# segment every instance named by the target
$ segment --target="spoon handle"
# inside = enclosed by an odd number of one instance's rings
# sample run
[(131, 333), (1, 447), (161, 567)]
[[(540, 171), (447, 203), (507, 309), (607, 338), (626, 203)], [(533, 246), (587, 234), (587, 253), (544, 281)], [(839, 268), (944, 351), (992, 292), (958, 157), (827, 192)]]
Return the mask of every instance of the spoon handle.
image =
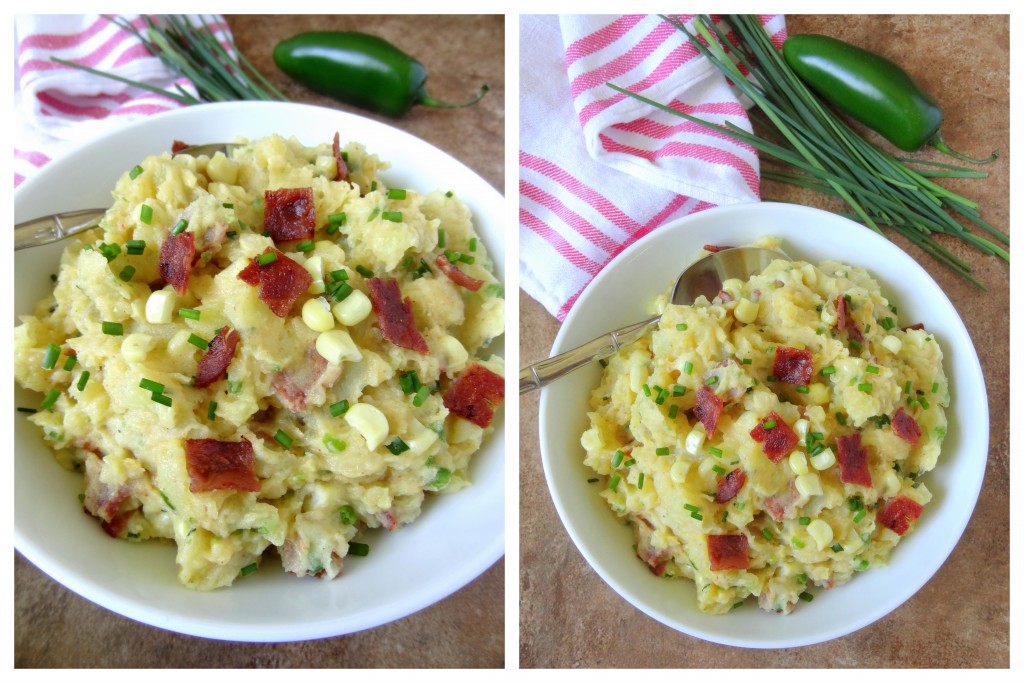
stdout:
[(583, 345), (521, 369), (520, 374), (520, 395), (527, 393), (594, 361), (609, 357), (621, 348), (641, 338), (658, 324), (660, 315), (647, 320), (632, 324), (601, 336)]
[(84, 230), (96, 227), (106, 211), (105, 209), (88, 209), (49, 215), (20, 223), (15, 226), (15, 251), (58, 241)]

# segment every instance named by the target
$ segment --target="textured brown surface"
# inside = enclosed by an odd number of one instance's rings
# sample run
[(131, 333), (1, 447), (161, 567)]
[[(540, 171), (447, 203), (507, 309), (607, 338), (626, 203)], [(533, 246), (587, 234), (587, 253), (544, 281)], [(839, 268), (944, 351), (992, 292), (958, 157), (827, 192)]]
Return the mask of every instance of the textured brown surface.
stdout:
[[(971, 262), (991, 291), (985, 295), (914, 249), (908, 250), (941, 285), (961, 315), (975, 343), (987, 383), (991, 422), (991, 442), (985, 481), (975, 514), (958, 546), (936, 575), (908, 602), (872, 626), (828, 643), (797, 649), (760, 651), (720, 646), (680, 634), (643, 615), (614, 593), (586, 563), (563, 529), (546, 489), (539, 456), (537, 394), (521, 400), (521, 535), (520, 664), (528, 667), (1009, 667), (1009, 347), (1009, 267), (946, 240), (948, 246)], [(1009, 19), (1004, 16), (790, 16), (787, 23), (791, 32), (819, 32), (842, 38), (881, 53), (902, 64), (942, 105), (946, 114), (944, 133), (950, 146), (979, 156), (1000, 148), (1003, 158), (989, 167), (989, 179), (949, 182), (947, 186), (981, 203), (983, 217), (1003, 232), (1009, 232)], [(547, 357), (559, 323), (531, 298), (520, 292), (521, 366)], [(765, 199), (781, 199), (828, 209), (838, 208), (819, 195), (768, 183), (762, 193)]]
[[(504, 18), (500, 16), (248, 16), (228, 17), (240, 50), (292, 100), (352, 111), (393, 125), (432, 143), (469, 166), (502, 192), (504, 185)], [(89, 603), (49, 579), (21, 557), (15, 557), (14, 660), (15, 667), (261, 667), (499, 667), (504, 665), (504, 559), (497, 563), (475, 581), (439, 603), (402, 620), (350, 636), (308, 642), (277, 644), (224, 643), (179, 635), (135, 623)], [(289, 82), (273, 64), (271, 50), (278, 41), (305, 30), (360, 30), (382, 36), (412, 54), (428, 67), (430, 93), (441, 100), (464, 101), (485, 82), (492, 90), (479, 104), (464, 110), (439, 111), (417, 108), (401, 119), (392, 119), (342, 105)]]

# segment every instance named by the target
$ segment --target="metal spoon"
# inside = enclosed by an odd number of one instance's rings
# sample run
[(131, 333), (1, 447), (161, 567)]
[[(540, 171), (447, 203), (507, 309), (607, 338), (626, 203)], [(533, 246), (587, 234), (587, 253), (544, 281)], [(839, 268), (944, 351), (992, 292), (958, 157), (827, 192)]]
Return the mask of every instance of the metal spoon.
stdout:
[[(763, 271), (775, 259), (789, 260), (788, 256), (780, 251), (754, 247), (735, 247), (712, 253), (698, 260), (683, 271), (677, 280), (670, 298), (671, 303), (679, 305), (689, 305), (703, 294), (709, 301), (720, 292), (724, 281), (733, 278), (744, 280)], [(520, 394), (527, 393), (594, 361), (609, 357), (621, 348), (639, 339), (657, 327), (661, 314), (649, 319), (618, 329), (573, 349), (526, 367), (520, 371)]]
[[(15, 229), (15, 250), (39, 246), (59, 241), (78, 233), (97, 226), (108, 209), (84, 209), (44, 216), (16, 224)], [(238, 145), (231, 143), (212, 143), (188, 147), (175, 153), (193, 156), (212, 156), (219, 151), (229, 155)]]

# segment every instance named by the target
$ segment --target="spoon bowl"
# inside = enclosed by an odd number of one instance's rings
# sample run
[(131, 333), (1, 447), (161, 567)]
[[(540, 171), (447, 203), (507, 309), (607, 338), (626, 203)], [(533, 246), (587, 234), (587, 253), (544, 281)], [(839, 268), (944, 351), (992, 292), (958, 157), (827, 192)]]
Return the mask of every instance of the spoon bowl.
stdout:
[[(745, 280), (759, 273), (776, 259), (790, 260), (784, 252), (758, 247), (726, 247), (713, 252), (698, 260), (682, 271), (670, 295), (671, 304), (690, 305), (702, 295), (710, 301), (720, 292), (725, 281), (731, 279)], [(594, 361), (607, 358), (621, 348), (641, 338), (656, 327), (662, 316), (658, 315), (646, 320), (612, 331), (585, 344), (522, 369), (520, 373), (520, 394), (527, 393)]]

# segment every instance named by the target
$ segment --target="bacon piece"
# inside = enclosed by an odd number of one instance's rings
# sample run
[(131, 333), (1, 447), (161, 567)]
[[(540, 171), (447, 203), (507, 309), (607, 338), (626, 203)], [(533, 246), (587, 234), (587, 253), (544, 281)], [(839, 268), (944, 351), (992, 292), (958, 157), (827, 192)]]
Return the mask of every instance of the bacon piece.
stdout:
[(252, 444), (244, 438), (239, 442), (228, 442), (211, 439), (189, 439), (185, 441), (186, 464), (190, 479), (190, 491), (194, 493), (225, 489), (255, 492), (260, 491), (260, 485), (254, 470), (255, 462)]
[(748, 540), (746, 536), (740, 535), (707, 535), (707, 545), (711, 571), (717, 571), (735, 569), (745, 569), (749, 568), (748, 545)]
[(193, 259), (195, 254), (195, 247), (194, 234), (190, 232), (183, 232), (177, 235), (169, 235), (161, 245), (158, 269), (160, 276), (180, 294), (184, 294), (186, 292)]
[(177, 154), (188, 148), (193, 146), (189, 144), (176, 139), (172, 142), (171, 150), (172, 154)]
[(734, 248), (733, 246), (729, 245), (719, 246), (706, 244), (702, 247), (706, 251), (714, 253)]
[(717, 394), (706, 386), (702, 385), (698, 390), (695, 398), (696, 402), (693, 410), (696, 417), (704, 426), (709, 439), (713, 437), (717, 429), (717, 425), (724, 408), (724, 402)]
[(233, 358), (239, 338), (239, 332), (224, 326), (210, 342), (207, 351), (199, 362), (194, 384), (198, 388), (204, 388), (218, 380), (223, 376)]
[(803, 350), (787, 347), (777, 347), (775, 351), (773, 370), (773, 374), (779, 381), (791, 384), (807, 386), (810, 382), (813, 370), (813, 353), (809, 350)]
[(462, 271), (449, 261), (444, 254), (440, 254), (436, 260), (438, 266), (444, 274), (456, 284), (465, 288), (471, 291), (478, 291), (483, 285), (485, 281), (471, 277)]
[(923, 510), (922, 505), (904, 496), (899, 496), (887, 502), (885, 506), (877, 515), (877, 520), (884, 526), (902, 536), (909, 528), (912, 522), (918, 519)]
[(258, 287), (258, 297), (265, 302), (274, 314), (282, 318), (287, 315), (295, 302), (312, 285), (312, 278), (305, 268), (275, 249), (268, 247), (264, 253), (276, 252), (277, 260), (262, 266), (255, 259), (238, 274), (238, 278), (249, 284)]
[(313, 239), (316, 223), (316, 213), (312, 187), (305, 188), (283, 188), (276, 190), (266, 190), (264, 194), (265, 213), (264, 218), (264, 229), (270, 232), (270, 236), (275, 243), (296, 240)]
[(837, 329), (843, 332), (846, 328), (847, 322), (847, 302), (843, 294), (836, 297), (835, 305), (837, 316)]
[(917, 323), (913, 325), (907, 326), (900, 329), (905, 332), (911, 330), (924, 330), (924, 323)]
[(416, 327), (410, 298), (403, 299), (397, 282), (393, 279), (371, 278), (365, 281), (369, 289), (372, 307), (377, 317), (382, 336), (398, 346), (425, 354), (429, 352), (428, 345)]
[(716, 503), (725, 503), (733, 499), (744, 485), (746, 480), (746, 475), (740, 468), (736, 468), (718, 481), (715, 499)]
[(783, 491), (775, 494), (766, 499), (764, 503), (765, 509), (768, 513), (775, 521), (780, 522), (785, 519), (795, 517), (797, 509), (796, 505), (801, 499), (801, 495), (796, 488), (795, 479), (791, 479), (787, 488)]
[(909, 443), (913, 446), (917, 446), (923, 432), (915, 419), (901, 407), (900, 407), (893, 417), (891, 421), (893, 431), (896, 435)]
[(504, 401), (504, 378), (481, 365), (474, 363), (467, 367), (445, 393), (443, 403), (450, 412), (479, 426), (486, 428), (492, 423), (495, 409)]
[(395, 531), (399, 525), (398, 520), (390, 510), (384, 510), (376, 514), (377, 519), (386, 530), (391, 531)]
[(838, 452), (836, 456), (839, 468), (839, 478), (841, 482), (871, 487), (872, 481), (868, 463), (867, 450), (861, 444), (861, 436), (858, 431), (851, 435), (837, 437), (837, 448)]
[[(762, 444), (762, 451), (772, 462), (776, 464), (792, 451), (799, 441), (799, 437), (792, 430), (789, 425), (773, 410), (769, 415), (762, 419), (750, 433), (751, 437), (756, 441)], [(775, 425), (768, 429), (765, 424), (773, 421)]]
[(110, 521), (100, 520), (101, 527), (107, 534), (114, 538), (121, 538), (122, 535), (127, 525), (134, 513), (134, 510), (131, 510), (115, 515)]
[(347, 164), (341, 152), (340, 145), (340, 134), (336, 131), (333, 141), (333, 154), (335, 158), (337, 166), (337, 174), (335, 180), (338, 181), (344, 181), (348, 179), (348, 169)]
[(342, 369), (340, 365), (332, 365), (316, 351), (315, 344), (310, 344), (307, 348), (305, 356), (298, 364), (289, 367), (276, 374), (271, 384), (282, 402), (293, 412), (303, 412), (309, 404), (321, 405), (326, 398), (325, 387), (334, 383), (340, 375)]
[(724, 289), (720, 289), (718, 293), (716, 294), (716, 298), (720, 299), (724, 303), (728, 303), (734, 300), (733, 299), (732, 295)]

